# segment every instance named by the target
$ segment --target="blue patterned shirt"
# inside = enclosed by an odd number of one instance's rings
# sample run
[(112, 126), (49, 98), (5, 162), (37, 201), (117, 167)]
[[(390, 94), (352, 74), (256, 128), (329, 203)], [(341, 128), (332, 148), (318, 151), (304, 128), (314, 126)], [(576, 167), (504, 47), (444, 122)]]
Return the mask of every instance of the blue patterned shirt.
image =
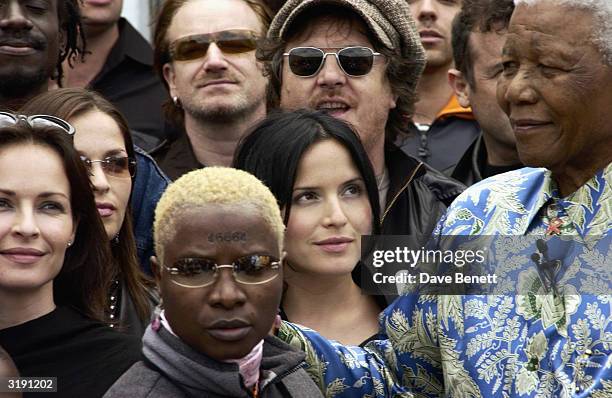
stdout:
[(567, 256), (570, 264), (563, 277), (580, 281), (566, 287), (560, 294), (546, 293), (524, 248), (499, 245), (495, 258), (522, 283), (530, 283), (534, 291), (528, 294), (464, 295), (402, 295), (381, 314), (380, 321), (382, 340), (373, 341), (363, 349), (331, 342), (309, 329), (284, 322), (278, 336), (306, 352), (309, 373), (327, 397), (562, 397), (612, 397), (612, 297), (607, 283), (612, 269), (612, 163), (567, 197), (561, 198), (549, 170), (526, 168), (495, 176), (474, 185), (457, 198), (440, 221), (435, 232), (438, 239), (453, 235), (491, 235), (502, 239), (512, 236), (539, 236), (556, 235), (588, 242), (590, 236), (598, 237), (593, 244), (585, 244)]

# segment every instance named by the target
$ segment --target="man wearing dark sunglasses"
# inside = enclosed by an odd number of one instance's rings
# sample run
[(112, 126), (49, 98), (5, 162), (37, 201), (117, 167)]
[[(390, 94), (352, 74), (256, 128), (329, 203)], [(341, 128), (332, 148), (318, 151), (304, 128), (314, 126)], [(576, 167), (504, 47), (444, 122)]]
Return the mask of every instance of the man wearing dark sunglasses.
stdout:
[(265, 116), (267, 80), (255, 56), (257, 40), (264, 35), (271, 19), (270, 11), (263, 0), (204, 0), (200, 1), (168, 0), (161, 7), (154, 34), (155, 58), (155, 67), (164, 80), (172, 100), (167, 107), (167, 112), (182, 132), (166, 140), (151, 153), (168, 176), (173, 180), (192, 170), (206, 166), (230, 166), (237, 143), (248, 128), (256, 121)]
[(271, 104), (286, 109), (309, 108), (320, 109), (350, 123), (360, 136), (376, 173), (382, 212), (382, 233), (387, 234), (413, 235), (418, 248), (430, 234), (436, 222), (446, 207), (462, 190), (463, 186), (435, 171), (414, 158), (408, 156), (392, 144), (399, 134), (405, 133), (408, 119), (414, 112), (415, 90), (425, 62), (424, 51), (405, 0), (289, 0), (275, 17), (268, 33), (268, 43), (262, 46), (261, 58), (271, 78)]

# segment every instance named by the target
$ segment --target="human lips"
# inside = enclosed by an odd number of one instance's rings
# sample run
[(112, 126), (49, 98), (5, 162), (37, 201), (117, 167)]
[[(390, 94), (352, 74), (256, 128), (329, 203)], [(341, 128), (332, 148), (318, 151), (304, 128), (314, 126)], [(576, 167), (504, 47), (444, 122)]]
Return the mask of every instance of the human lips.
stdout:
[(340, 116), (346, 113), (351, 107), (344, 100), (340, 99), (327, 99), (316, 102), (315, 109), (331, 114), (333, 116)]
[(237, 82), (231, 80), (225, 79), (216, 79), (218, 80), (213, 80), (207, 81), (201, 86), (204, 87), (219, 87), (229, 85), (235, 85), (236, 83)]
[(0, 42), (0, 52), (7, 55), (20, 56), (28, 55), (33, 54), (36, 50), (32, 44), (28, 42), (20, 41), (13, 41), (8, 40)]
[(110, 203), (100, 203), (96, 202), (96, 207), (100, 216), (103, 217), (108, 217), (112, 215), (113, 215), (116, 210), (115, 206)]
[(439, 42), (443, 40), (443, 36), (438, 32), (435, 30), (429, 29), (425, 29), (420, 31), (419, 30), (420, 39), (421, 37), (421, 42), (424, 44), (431, 44)]
[(348, 247), (355, 239), (347, 237), (341, 236), (336, 237), (332, 237), (317, 241), (313, 243), (324, 251), (330, 253), (341, 253), (345, 252)]
[(223, 319), (215, 322), (206, 328), (206, 331), (213, 337), (218, 340), (229, 342), (233, 342), (241, 340), (245, 338), (253, 328), (251, 324), (245, 320), (241, 319), (233, 319), (227, 320)]
[(510, 121), (513, 128), (515, 134), (519, 134), (526, 133), (538, 130), (542, 128), (549, 127), (552, 125), (552, 122), (544, 120), (540, 120), (528, 118), (522, 119), (515, 119), (511, 118)]
[(45, 252), (32, 248), (27, 248), (17, 247), (15, 248), (11, 248), (0, 250), (0, 255), (6, 258), (15, 263), (24, 264), (31, 264), (36, 262), (45, 255)]

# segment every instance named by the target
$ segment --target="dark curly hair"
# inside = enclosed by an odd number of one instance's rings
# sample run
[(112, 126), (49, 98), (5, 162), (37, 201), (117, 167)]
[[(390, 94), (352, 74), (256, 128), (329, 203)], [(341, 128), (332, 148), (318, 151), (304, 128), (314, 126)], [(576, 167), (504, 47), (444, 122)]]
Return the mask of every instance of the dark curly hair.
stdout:
[[(264, 65), (264, 71), (270, 80), (268, 91), (268, 108), (273, 109), (278, 107), (280, 99), (281, 75), (283, 56), (287, 42), (310, 27), (316, 18), (334, 17), (341, 24), (346, 22), (352, 24), (357, 21), (365, 23), (359, 15), (353, 12), (347, 12), (346, 8), (332, 4), (325, 4), (305, 10), (295, 19), (283, 39), (273, 38), (268, 38), (259, 45), (257, 57)], [(386, 140), (393, 143), (398, 135), (407, 133), (410, 119), (414, 113), (414, 108), (417, 98), (416, 92), (410, 87), (409, 80), (414, 73), (415, 62), (389, 49), (368, 29), (364, 33), (376, 51), (384, 55), (387, 60), (386, 73), (392, 91), (397, 97), (396, 107), (390, 110), (386, 126)]]
[(85, 37), (81, 21), (81, 15), (79, 6), (80, 0), (58, 0), (57, 6), (57, 10), (60, 30), (63, 34), (65, 44), (61, 47), (56, 68), (56, 73), (51, 77), (59, 82), (60, 86), (63, 75), (63, 71), (62, 64), (64, 60), (68, 59), (68, 63), (71, 67), (74, 59), (78, 57), (82, 60), (85, 53)]
[(475, 89), (475, 84), (472, 55), (469, 44), (470, 34), (475, 31), (483, 33), (494, 31), (498, 32), (507, 28), (514, 8), (514, 4), (513, 0), (464, 0), (461, 10), (457, 15), (453, 21), (452, 28), (452, 46), (455, 68), (460, 71), (473, 89)]

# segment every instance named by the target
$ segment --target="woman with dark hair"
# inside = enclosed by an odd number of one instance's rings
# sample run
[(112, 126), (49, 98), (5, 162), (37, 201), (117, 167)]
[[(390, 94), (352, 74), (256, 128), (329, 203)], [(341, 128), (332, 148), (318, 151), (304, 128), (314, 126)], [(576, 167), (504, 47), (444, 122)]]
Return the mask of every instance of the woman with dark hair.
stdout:
[(0, 112), (0, 343), (13, 359), (22, 377), (57, 377), (57, 396), (99, 396), (138, 358), (139, 344), (138, 339), (114, 331), (104, 324), (107, 292), (111, 282), (111, 264), (108, 246), (100, 243), (106, 240), (104, 228), (96, 209), (86, 169), (73, 147), (72, 140), (74, 128), (64, 121), (53, 116), (41, 115), (28, 118)]
[(131, 214), (130, 198), (136, 171), (135, 151), (126, 121), (119, 111), (105, 99), (95, 92), (77, 88), (52, 90), (40, 95), (32, 100), (22, 108), (22, 112), (29, 114), (45, 114), (54, 115), (68, 121), (75, 127), (74, 145), (87, 169), (93, 190), (97, 209), (105, 228), (112, 255), (110, 271), (113, 280), (108, 293), (107, 313), (112, 326), (118, 325), (141, 337), (150, 319), (152, 309), (158, 300), (151, 281), (141, 272), (137, 257)]
[(358, 137), (347, 124), (321, 112), (302, 110), (289, 113), (273, 113), (256, 126), (240, 145), (235, 157), (234, 166), (254, 174), (269, 187), (277, 199), (283, 214), (286, 229), (285, 242), (286, 258), (285, 287), (282, 304), (283, 318), (313, 328), (328, 338), (355, 345), (364, 342), (378, 332), (377, 316), (386, 304), (383, 298), (362, 294), (359, 275), (362, 271), (359, 261), (361, 253), (361, 236), (379, 233), (379, 207), (377, 183), (371, 165)]

